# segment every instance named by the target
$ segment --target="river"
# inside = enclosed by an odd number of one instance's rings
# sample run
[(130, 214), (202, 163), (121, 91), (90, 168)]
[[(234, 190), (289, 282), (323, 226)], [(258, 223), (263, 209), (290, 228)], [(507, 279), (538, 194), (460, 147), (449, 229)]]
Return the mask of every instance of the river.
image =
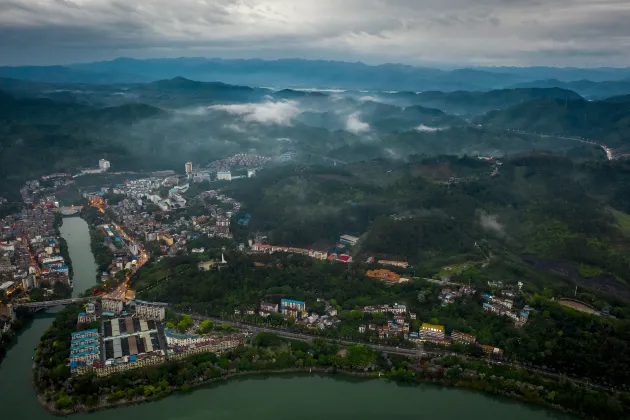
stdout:
[[(282, 375), (273, 377), (254, 376), (247, 378), (238, 378), (201, 388), (186, 394), (177, 394), (158, 401), (88, 414), (77, 414), (70, 418), (77, 420), (142, 419), (159, 420), (249, 420), (255, 418), (263, 420), (308, 420), (360, 418), (365, 420), (400, 419), (481, 419), (489, 418), (518, 420), (565, 419), (570, 417), (506, 399), (490, 397), (481, 393), (426, 384), (415, 386), (401, 386), (381, 380), (363, 381), (334, 376), (304, 375)], [(45, 411), (37, 401), (31, 381), (32, 356), (41, 336), (53, 319), (54, 313), (40, 313), (19, 335), (0, 367), (0, 408), (3, 418), (25, 420), (51, 420), (56, 418)], [(62, 234), (67, 241), (74, 270), (75, 293), (80, 293), (93, 285), (96, 265), (89, 246), (89, 233), (87, 224), (80, 218), (66, 218), (62, 227)]]
[(86, 290), (95, 285), (96, 279), (96, 271), (97, 267), (91, 249), (90, 242), (89, 227), (85, 220), (79, 217), (65, 217), (60, 230), (61, 236), (66, 240), (73, 267), (73, 296), (77, 296)]

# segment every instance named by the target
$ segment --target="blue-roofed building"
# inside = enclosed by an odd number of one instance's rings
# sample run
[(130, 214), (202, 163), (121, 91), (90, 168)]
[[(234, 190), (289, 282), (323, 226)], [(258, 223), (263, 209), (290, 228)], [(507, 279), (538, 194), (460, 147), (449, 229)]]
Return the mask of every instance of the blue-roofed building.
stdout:
[(306, 309), (305, 302), (290, 299), (286, 299), (282, 298), (281, 301), (281, 308), (280, 312), (286, 317), (291, 317), (297, 319), (302, 317), (303, 313)]
[(71, 349), (71, 355), (73, 354), (80, 353), (87, 350), (88, 349), (95, 348), (99, 346), (99, 342), (97, 341), (91, 341), (93, 342), (88, 342), (84, 344), (82, 342), (80, 345), (72, 346)]
[(71, 335), (72, 339), (76, 339), (86, 337), (94, 336), (98, 336), (98, 329), (88, 329), (90, 330), (86, 330), (75, 332), (74, 331)]
[(305, 304), (305, 302), (296, 300), (288, 299), (283, 298), (282, 300), (281, 298), (281, 308), (286, 308), (299, 310), (303, 311), (306, 309)]
[(73, 339), (71, 341), (71, 346), (80, 344), (86, 342), (98, 340), (98, 336), (90, 336), (86, 337)]
[(79, 363), (84, 362), (89, 363), (98, 360), (99, 358), (100, 351), (98, 347), (92, 349), (88, 349), (84, 351), (70, 355), (70, 363), (75, 362)]

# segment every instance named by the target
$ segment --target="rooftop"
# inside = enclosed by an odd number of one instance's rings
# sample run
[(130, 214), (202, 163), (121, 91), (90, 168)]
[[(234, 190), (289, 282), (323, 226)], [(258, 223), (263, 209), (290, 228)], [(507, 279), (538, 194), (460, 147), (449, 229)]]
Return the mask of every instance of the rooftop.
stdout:
[(91, 329), (87, 330), (84, 330), (76, 332), (74, 332), (71, 334), (74, 338), (74, 336), (92, 334), (98, 334), (98, 329)]
[(164, 330), (166, 337), (168, 337), (176, 339), (193, 339), (200, 338), (200, 335), (182, 334), (171, 331), (169, 328), (165, 328)]
[(421, 327), (423, 329), (433, 329), (438, 330), (444, 332), (444, 328), (445, 329), (443, 325), (438, 325), (426, 323), (423, 323)]
[(304, 301), (300, 301), (296, 300), (282, 298), (281, 301), (282, 302), (290, 303), (301, 304), (305, 304), (305, 302)]

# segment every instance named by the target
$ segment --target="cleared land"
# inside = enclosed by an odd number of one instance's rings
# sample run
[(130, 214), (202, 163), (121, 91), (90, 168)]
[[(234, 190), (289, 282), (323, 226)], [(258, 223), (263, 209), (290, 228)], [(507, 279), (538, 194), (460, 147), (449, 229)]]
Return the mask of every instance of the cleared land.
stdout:
[(588, 305), (587, 304), (578, 302), (578, 301), (566, 299), (560, 299), (558, 302), (559, 304), (578, 310), (578, 311), (595, 315), (600, 315), (599, 312), (594, 309)]

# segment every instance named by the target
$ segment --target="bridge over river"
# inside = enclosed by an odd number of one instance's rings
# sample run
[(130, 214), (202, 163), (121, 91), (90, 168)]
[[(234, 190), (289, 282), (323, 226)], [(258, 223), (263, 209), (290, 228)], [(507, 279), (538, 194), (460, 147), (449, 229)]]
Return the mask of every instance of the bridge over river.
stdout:
[(77, 298), (73, 298), (56, 300), (33, 302), (17, 303), (13, 306), (18, 307), (27, 308), (36, 311), (42, 309), (68, 305), (73, 303), (84, 302), (99, 299), (101, 296), (92, 296), (94, 297)]
[(82, 210), (83, 206), (69, 206), (64, 207), (59, 207), (59, 208), (55, 210), (65, 216), (68, 216), (73, 215), (78, 213)]

